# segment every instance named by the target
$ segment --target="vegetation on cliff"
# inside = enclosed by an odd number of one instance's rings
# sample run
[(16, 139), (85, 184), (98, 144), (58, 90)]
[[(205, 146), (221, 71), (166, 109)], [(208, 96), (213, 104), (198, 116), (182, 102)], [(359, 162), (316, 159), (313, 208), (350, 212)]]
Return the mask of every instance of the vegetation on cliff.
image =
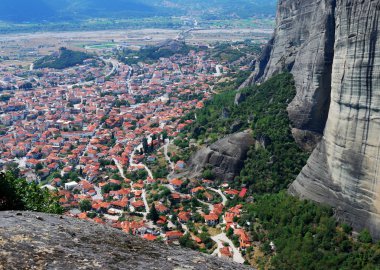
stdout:
[[(283, 192), (275, 194), (269, 194), (258, 196), (254, 204), (245, 204), (245, 214), (240, 221), (241, 226), (250, 222), (248, 227), (254, 240), (262, 242), (262, 250), (268, 256), (259, 263), (263, 267), (269, 264), (271, 269), (376, 269), (380, 264), (380, 244), (371, 244), (372, 240), (367, 230), (361, 232), (355, 241), (353, 237), (351, 227), (346, 224), (339, 224), (334, 217), (331, 207), (318, 205), (310, 201), (297, 199)], [(271, 248), (270, 242), (274, 244), (275, 249)]]
[(260, 147), (252, 148), (248, 155), (244, 168), (241, 173), (240, 182), (250, 187), (251, 191), (256, 193), (277, 192), (288, 187), (288, 186), (296, 177), (306, 163), (308, 156), (295, 142), (292, 136), (287, 111), (287, 106), (296, 94), (292, 75), (288, 73), (284, 73), (276, 76), (260, 86), (252, 89), (247, 89), (243, 92), (247, 97), (239, 108), (240, 114), (247, 114), (251, 116), (251, 126), (255, 139), (260, 143)]
[(28, 183), (25, 179), (19, 178), (16, 171), (9, 171), (5, 173), (0, 172), (0, 211), (9, 210), (27, 210), (39, 212), (43, 212), (61, 214), (63, 211), (58, 202), (58, 197), (53, 195), (46, 189), (41, 189), (41, 187), (34, 182)]
[(233, 88), (217, 95), (207, 103), (205, 107), (197, 112), (197, 117), (191, 131), (191, 137), (203, 141), (216, 139), (227, 134), (251, 128), (255, 139), (260, 143), (260, 147), (255, 146), (251, 148), (240, 176), (232, 184), (238, 186), (243, 184), (249, 187), (253, 193), (277, 192), (287, 187), (295, 178), (307, 161), (308, 154), (302, 151), (295, 142), (291, 134), (290, 125), (286, 109), (288, 104), (296, 94), (292, 74), (286, 73), (276, 76), (261, 85), (244, 89), (241, 94), (243, 98), (239, 105), (235, 105), (234, 100), (236, 93)]
[(63, 69), (74, 66), (79, 64), (83, 64), (84, 60), (91, 58), (92, 58), (92, 56), (86, 53), (78, 51), (75, 51), (69, 50), (65, 48), (60, 48), (59, 52), (53, 54), (48, 56), (43, 57), (39, 59), (34, 62), (34, 68), (38, 69), (42, 68), (46, 68)]
[[(244, 214), (238, 223), (249, 231), (253, 240), (265, 255), (255, 262), (260, 269), (375, 269), (380, 263), (380, 245), (372, 243), (371, 235), (365, 230), (355, 237), (350, 226), (338, 223), (334, 216), (331, 208), (308, 201), (300, 200), (287, 194), (286, 190), (288, 186), (295, 178), (305, 164), (309, 154), (299, 149), (292, 136), (287, 111), (287, 105), (293, 98), (295, 94), (294, 82), (291, 74), (285, 73), (275, 76), (259, 86), (249, 87), (241, 91), (240, 97), (234, 100), (236, 93), (234, 85), (225, 85), (224, 91), (206, 103), (204, 108), (197, 111), (194, 123), (188, 130), (191, 138), (196, 139), (201, 143), (215, 140), (225, 135), (250, 128), (257, 143), (251, 148), (239, 177), (235, 178), (230, 184), (239, 190), (243, 185), (250, 190), (250, 202), (238, 198), (228, 201), (228, 207), (240, 203), (244, 204)], [(253, 250), (247, 250), (247, 254), (253, 254)]]

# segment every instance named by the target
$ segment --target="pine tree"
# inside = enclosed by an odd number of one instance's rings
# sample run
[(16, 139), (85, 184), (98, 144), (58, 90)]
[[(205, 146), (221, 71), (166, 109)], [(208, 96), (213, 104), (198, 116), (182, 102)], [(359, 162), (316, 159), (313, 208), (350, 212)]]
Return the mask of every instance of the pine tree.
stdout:
[(148, 142), (147, 138), (144, 138), (142, 142), (143, 149), (145, 153), (148, 153), (148, 149), (149, 145), (148, 147)]
[(148, 218), (152, 220), (155, 224), (159, 219), (159, 215), (157, 211), (157, 209), (156, 209), (154, 204), (152, 204)]

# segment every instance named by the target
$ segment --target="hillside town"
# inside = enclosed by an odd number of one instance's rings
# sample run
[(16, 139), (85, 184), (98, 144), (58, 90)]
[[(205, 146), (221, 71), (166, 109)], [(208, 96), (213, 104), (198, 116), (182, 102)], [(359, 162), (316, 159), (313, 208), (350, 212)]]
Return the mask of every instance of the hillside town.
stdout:
[(245, 263), (244, 255), (247, 249), (252, 249), (251, 237), (237, 224), (243, 208), (240, 204), (229, 208), (228, 201), (236, 197), (245, 198), (247, 189), (234, 190), (226, 183), (216, 187), (213, 181), (206, 179), (183, 179), (175, 176), (186, 168), (186, 163), (179, 154), (173, 141), (193, 121), (183, 119), (192, 110), (202, 108), (213, 93), (213, 86), (229, 69), (214, 60), (209, 59), (204, 51), (191, 51), (185, 55), (177, 54), (168, 58), (161, 58), (153, 63), (124, 64), (114, 59), (88, 59), (81, 65), (62, 70), (44, 69), (34, 70), (33, 65), (26, 71), (17, 66), (0, 68), (0, 82), (3, 90), (0, 94), (0, 166), (14, 166), (19, 168), (20, 174), (28, 180), (40, 183), (42, 187), (58, 194), (60, 203), (68, 215), (102, 224), (106, 224), (150, 241), (157, 240), (188, 246), (195, 245), (199, 250), (222, 257), (226, 257), (240, 263)]

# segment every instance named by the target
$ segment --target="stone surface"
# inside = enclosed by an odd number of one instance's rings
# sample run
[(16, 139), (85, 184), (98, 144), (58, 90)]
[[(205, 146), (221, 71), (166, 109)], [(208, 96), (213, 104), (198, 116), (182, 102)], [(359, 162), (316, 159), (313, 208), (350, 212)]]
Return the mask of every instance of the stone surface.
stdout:
[(289, 70), (294, 76), (298, 94), (289, 106), (288, 110), (293, 126), (292, 132), (297, 142), (304, 148), (308, 150), (315, 148), (307, 164), (290, 188), (291, 193), (323, 203), (327, 203), (335, 207), (337, 217), (350, 223), (357, 230), (368, 227), (376, 239), (380, 239), (380, 78), (380, 55), (379, 32), (380, 0), (280, 0), (278, 6), (277, 25), (274, 36), (257, 62), (254, 70), (246, 84), (254, 82), (259, 83), (284, 70)]
[(67, 217), (29, 212), (0, 212), (0, 269), (12, 270), (25, 269), (155, 269), (159, 270), (168, 269), (249, 269), (248, 267), (192, 251), (155, 242), (151, 242), (135, 237), (126, 234), (109, 226), (100, 225)]
[(190, 167), (191, 177), (195, 177), (201, 175), (202, 171), (207, 168), (210, 167), (217, 179), (225, 181), (231, 181), (240, 173), (247, 155), (250, 146), (254, 144), (254, 140), (252, 134), (248, 132), (239, 132), (241, 133), (236, 133), (219, 140), (208, 147), (205, 147), (200, 150), (191, 158)]
[(246, 100), (246, 95), (242, 93), (240, 93), (240, 92), (236, 94), (234, 104), (238, 106), (239, 105)]
[(291, 192), (316, 201), (327, 203), (336, 207), (338, 217), (348, 221), (358, 230), (368, 227), (376, 239), (380, 239), (380, 102), (380, 58), (379, 45), (380, 37), (378, 33), (380, 10), (380, 1), (364, 0), (360, 1), (338, 0), (336, 10), (336, 29), (335, 52), (333, 60), (331, 91), (331, 102), (330, 111), (323, 138), (321, 143), (313, 153), (306, 166), (291, 187)]
[(261, 82), (284, 70), (289, 71), (293, 74), (297, 91), (296, 98), (289, 104), (288, 111), (293, 126), (294, 136), (299, 142), (310, 142), (301, 144), (307, 149), (314, 148), (322, 135), (327, 118), (330, 99), (331, 83), (331, 73), (334, 45), (334, 22), (335, 0), (280, 0), (278, 4), (277, 24), (273, 38), (266, 47), (257, 63), (254, 71), (245, 85), (254, 82)]

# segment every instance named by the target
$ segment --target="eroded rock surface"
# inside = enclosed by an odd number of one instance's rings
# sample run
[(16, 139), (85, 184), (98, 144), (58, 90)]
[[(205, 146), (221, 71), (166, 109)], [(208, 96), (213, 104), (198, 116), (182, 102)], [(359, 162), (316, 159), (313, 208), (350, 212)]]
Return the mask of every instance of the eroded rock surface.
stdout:
[(67, 217), (29, 212), (0, 212), (0, 269), (12, 270), (29, 269), (155, 269), (159, 270), (174, 269), (249, 269), (248, 267), (192, 251), (155, 242), (151, 242), (131, 236), (110, 227)]
[(256, 64), (255, 70), (246, 84), (265, 81), (274, 75), (285, 70), (293, 74), (297, 91), (296, 98), (289, 104), (288, 111), (293, 127), (293, 134), (297, 141), (302, 142), (301, 146), (308, 150), (316, 146), (315, 142), (319, 141), (323, 132), (328, 114), (331, 88), (331, 73), (334, 48), (335, 22), (334, 18), (335, 8), (335, 0), (280, 0), (278, 4), (277, 24), (273, 38), (268, 44)]
[(214, 175), (217, 179), (225, 181), (232, 181), (240, 172), (244, 164), (249, 148), (254, 144), (254, 140), (252, 134), (248, 132), (239, 132), (241, 133), (236, 133), (219, 140), (208, 147), (205, 147), (198, 151), (191, 159), (190, 170), (193, 175), (192, 176), (200, 175), (203, 170), (207, 168), (211, 168)]
[(291, 193), (323, 203), (327, 203), (335, 207), (338, 217), (352, 224), (355, 229), (369, 228), (375, 238), (380, 239), (380, 90), (380, 68), (379, 33), (380, 0), (280, 0), (275, 35), (258, 61), (254, 72), (247, 83), (264, 81), (276, 73), (286, 69), (294, 75), (297, 91), (297, 95), (288, 108), (289, 115), (293, 125), (293, 134), (297, 142), (306, 149), (311, 150), (317, 145), (306, 166), (290, 188)]
[(291, 193), (320, 202), (327, 203), (335, 207), (338, 217), (352, 224), (355, 229), (369, 228), (375, 238), (380, 238), (380, 116), (380, 68), (379, 33), (380, 0), (280, 0), (278, 6), (277, 27), (273, 38), (257, 65), (255, 71), (251, 76), (252, 81), (260, 82), (283, 70), (289, 70), (294, 76), (298, 94), (288, 107), (289, 116), (293, 125), (292, 132), (297, 142), (307, 150), (311, 150), (319, 143), (310, 158), (307, 165), (290, 188)]
[(332, 73), (332, 87), (330, 112), (321, 144), (313, 153), (306, 166), (291, 187), (291, 192), (316, 201), (328, 203), (336, 208), (339, 217), (350, 222), (356, 229), (369, 228), (375, 238), (380, 239), (380, 102), (380, 54), (379, 50), (380, 38), (378, 33), (380, 10), (380, 0), (372, 1), (368, 0), (360, 1), (338, 0), (336, 11), (336, 31), (335, 50)]

